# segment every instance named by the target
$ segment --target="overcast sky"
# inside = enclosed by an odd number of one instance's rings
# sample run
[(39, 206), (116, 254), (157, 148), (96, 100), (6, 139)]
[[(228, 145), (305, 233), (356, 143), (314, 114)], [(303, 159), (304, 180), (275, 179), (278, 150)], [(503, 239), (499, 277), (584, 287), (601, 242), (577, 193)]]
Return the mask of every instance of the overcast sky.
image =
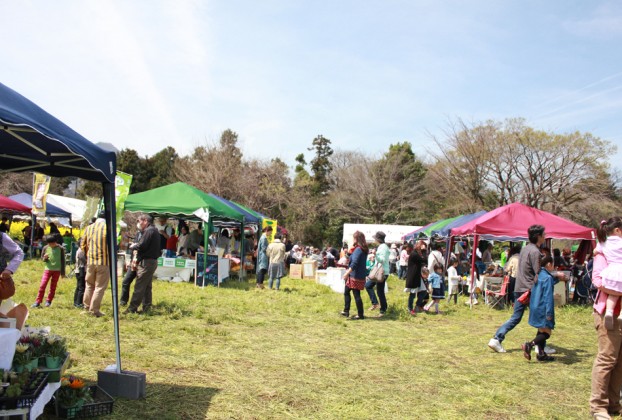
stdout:
[(83, 0), (25, 1), (1, 0), (0, 37), (3, 41), (0, 81), (30, 99), (94, 142), (110, 142), (119, 149), (130, 148), (149, 156), (171, 144), (182, 156), (206, 141), (216, 141), (225, 128), (237, 131), (245, 157), (282, 157), (290, 166), (319, 133), (332, 140), (334, 149), (359, 150), (370, 154), (386, 151), (391, 143), (410, 140), (416, 153), (424, 156), (431, 146), (429, 134), (441, 135), (449, 119), (461, 118), (469, 122), (523, 116), (533, 127), (559, 132), (586, 131), (617, 144), (621, 151), (611, 161), (617, 168), (622, 149), (622, 1), (539, 0), (501, 1), (321, 0), (229, 0), (207, 1), (175, 0)]

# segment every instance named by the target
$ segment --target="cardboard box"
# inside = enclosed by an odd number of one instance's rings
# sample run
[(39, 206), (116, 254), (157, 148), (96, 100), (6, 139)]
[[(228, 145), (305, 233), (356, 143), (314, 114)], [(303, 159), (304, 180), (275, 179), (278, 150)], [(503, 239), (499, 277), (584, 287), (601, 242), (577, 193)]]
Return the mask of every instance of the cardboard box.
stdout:
[(303, 262), (302, 265), (302, 275), (303, 279), (315, 279), (315, 275), (317, 268), (317, 262), (315, 261), (312, 261), (308, 262)]
[(291, 264), (290, 267), (289, 277), (293, 279), (302, 279), (302, 265), (300, 264)]

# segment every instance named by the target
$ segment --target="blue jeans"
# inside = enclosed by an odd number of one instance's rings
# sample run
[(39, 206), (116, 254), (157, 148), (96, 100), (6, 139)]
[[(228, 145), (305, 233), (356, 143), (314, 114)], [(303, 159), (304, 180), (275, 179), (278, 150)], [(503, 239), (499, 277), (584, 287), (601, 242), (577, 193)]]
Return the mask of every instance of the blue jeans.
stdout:
[(373, 287), (377, 284), (371, 280), (367, 280), (365, 284), (365, 288), (367, 291), (371, 301), (372, 305), (377, 305), (380, 300), (380, 312), (385, 313), (387, 309), (387, 303), (385, 293), (385, 283), (389, 275), (384, 275), (384, 282), (378, 283), (377, 292), (377, 298)]
[[(276, 280), (276, 290), (279, 290), (280, 286), (281, 277), (277, 277)], [(274, 280), (271, 276), (269, 279), (268, 285), (271, 290), (273, 285), (273, 280)]]
[(512, 315), (509, 320), (504, 323), (497, 331), (495, 334), (495, 338), (501, 342), (505, 339), (505, 335), (519, 324), (521, 321), (525, 310), (528, 306), (524, 305), (517, 300), (524, 292), (515, 292), (514, 295), (515, 302), (514, 303), (514, 310)]

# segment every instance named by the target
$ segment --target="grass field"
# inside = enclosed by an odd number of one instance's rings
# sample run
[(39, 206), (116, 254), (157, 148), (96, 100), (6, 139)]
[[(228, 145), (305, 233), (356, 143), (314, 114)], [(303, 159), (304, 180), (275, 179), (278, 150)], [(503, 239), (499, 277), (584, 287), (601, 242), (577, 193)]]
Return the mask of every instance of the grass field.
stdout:
[[(445, 315), (408, 315), (402, 281), (389, 278), (389, 310), (385, 318), (351, 322), (339, 316), (344, 297), (312, 281), (284, 279), (280, 291), (256, 290), (253, 282), (230, 282), (221, 287), (200, 289), (191, 284), (154, 283), (154, 309), (150, 315), (120, 315), (123, 368), (147, 373), (147, 399), (136, 401), (117, 399), (111, 419), (190, 419), (213, 418), (259, 419), (278, 418), (353, 419), (384, 418), (401, 419), (416, 418), (588, 418), (591, 365), (597, 348), (590, 308), (570, 306), (557, 309), (557, 327), (549, 343), (558, 350), (556, 362), (545, 364), (525, 361), (519, 346), (524, 340), (533, 338), (535, 330), (524, 321), (503, 342), (508, 352), (496, 355), (486, 345), (496, 328), (510, 316), (509, 310), (495, 310), (479, 305), (472, 310), (462, 302), (442, 305)], [(49, 326), (57, 333), (67, 337), (74, 362), (70, 372), (95, 382), (98, 371), (115, 362), (111, 301), (107, 293), (102, 310), (109, 316), (97, 319), (83, 315), (72, 306), (75, 279), (63, 279), (51, 308), (33, 309), (28, 322), (33, 326)], [(34, 302), (43, 264), (27, 260), (16, 275), (16, 301)], [(366, 293), (364, 299), (366, 308), (370, 306)]]

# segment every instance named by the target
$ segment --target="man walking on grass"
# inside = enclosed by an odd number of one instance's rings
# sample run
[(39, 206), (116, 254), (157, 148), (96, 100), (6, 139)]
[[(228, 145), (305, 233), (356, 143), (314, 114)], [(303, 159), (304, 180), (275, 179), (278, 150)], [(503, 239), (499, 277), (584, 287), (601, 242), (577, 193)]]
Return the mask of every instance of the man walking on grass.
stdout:
[(152, 284), (153, 276), (157, 267), (157, 258), (161, 255), (160, 246), (160, 235), (157, 229), (153, 224), (153, 218), (149, 215), (144, 214), (138, 217), (138, 222), (142, 235), (139, 241), (130, 245), (130, 249), (137, 250), (137, 275), (133, 294), (126, 313), (136, 313), (142, 302), (143, 313), (149, 311), (152, 305)]
[(525, 310), (527, 306), (517, 300), (523, 293), (531, 289), (539, 273), (541, 253), (539, 248), (545, 241), (545, 228), (541, 225), (531, 225), (528, 230), (529, 244), (522, 249), (520, 253), (514, 294), (515, 300), (513, 313), (509, 320), (504, 323), (496, 332), (494, 337), (490, 339), (488, 346), (496, 352), (502, 353), (506, 352), (501, 343), (505, 338), (506, 334), (518, 325), (521, 321)]

